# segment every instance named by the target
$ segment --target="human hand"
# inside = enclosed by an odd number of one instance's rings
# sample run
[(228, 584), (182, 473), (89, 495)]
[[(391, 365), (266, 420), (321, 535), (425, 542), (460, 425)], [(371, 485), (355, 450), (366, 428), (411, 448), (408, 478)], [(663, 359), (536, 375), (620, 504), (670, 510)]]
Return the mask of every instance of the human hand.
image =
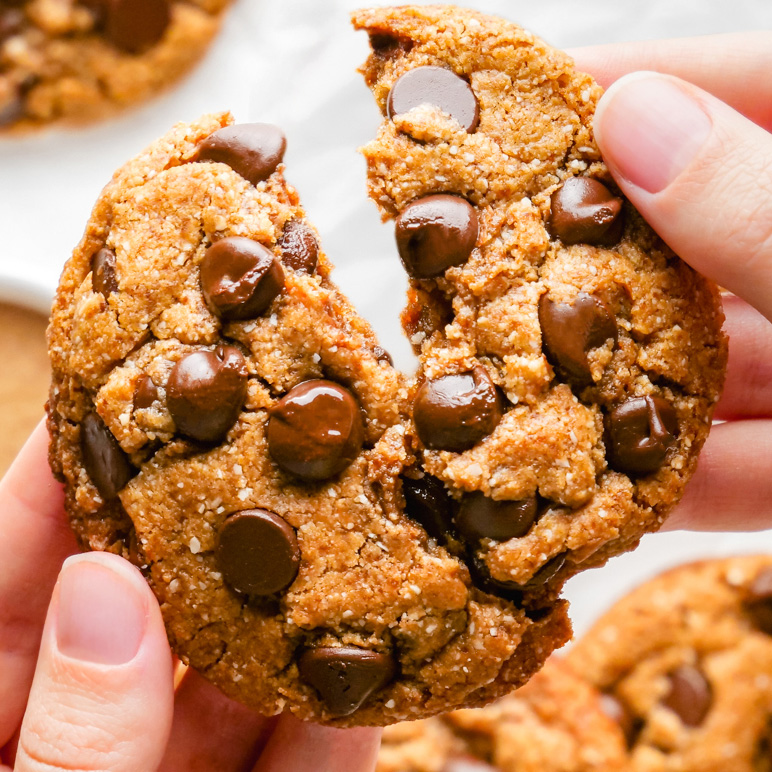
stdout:
[(596, 139), (607, 164), (620, 188), (663, 239), (690, 265), (735, 294), (723, 299), (730, 345), (726, 385), (714, 418), (726, 421), (713, 427), (683, 500), (668, 521), (667, 527), (707, 530), (751, 530), (771, 527), (772, 476), (768, 462), (772, 455), (772, 303), (772, 79), (772, 31), (688, 39), (601, 46), (571, 51), (578, 69), (591, 73), (608, 90), (601, 100), (595, 118)]
[(40, 424), (0, 484), (0, 756), (0, 772), (40, 772), (83, 769), (111, 772), (242, 772), (370, 772), (374, 768), (380, 734), (378, 729), (334, 729), (301, 722), (287, 715), (277, 719), (259, 716), (230, 700), (190, 669), (175, 694), (173, 664), (158, 604), (139, 571), (124, 559), (105, 553), (76, 554), (77, 546), (64, 516), (62, 488), (52, 477), (46, 460), (48, 437), (44, 424)]

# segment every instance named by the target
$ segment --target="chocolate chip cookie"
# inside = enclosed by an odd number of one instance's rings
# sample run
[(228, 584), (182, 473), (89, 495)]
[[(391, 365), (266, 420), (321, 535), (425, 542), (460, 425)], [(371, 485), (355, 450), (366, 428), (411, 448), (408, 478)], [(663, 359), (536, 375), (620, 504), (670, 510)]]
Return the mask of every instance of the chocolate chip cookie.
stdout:
[(417, 520), (468, 560), (480, 586), (499, 593), (527, 591), (552, 596), (569, 576), (634, 546), (644, 532), (658, 529), (694, 470), (722, 385), (727, 353), (717, 288), (680, 261), (651, 230), (611, 180), (592, 135), (592, 118), (601, 90), (589, 76), (575, 71), (569, 58), (506, 21), (453, 7), (423, 6), (365, 10), (353, 14), (354, 25), (368, 33), (373, 50), (362, 71), (385, 118), (375, 139), (362, 149), (368, 165), (369, 194), (386, 218), (394, 218), (397, 250), (411, 282), (402, 324), (421, 361), (407, 433), (417, 449), (419, 485), (430, 491), (435, 511), (418, 511)]
[(339, 726), (390, 723), (490, 701), (526, 680), (570, 634), (563, 602), (533, 603), (493, 594), (477, 583), (461, 554), (450, 551), (414, 519), (421, 506), (434, 513), (430, 479), (415, 479), (417, 463), (407, 431), (409, 387), (364, 321), (330, 281), (331, 267), (283, 171), (285, 136), (267, 124), (234, 125), (226, 114), (179, 126), (117, 172), (97, 202), (83, 238), (64, 270), (48, 330), (53, 376), (48, 408), (52, 467), (66, 485), (66, 507), (83, 546), (120, 553), (140, 567), (158, 597), (172, 645), (179, 656), (230, 695), (267, 715), (289, 710), (301, 717)]
[(390, 726), (385, 729), (376, 772), (622, 772), (630, 769), (627, 749), (621, 729), (602, 709), (600, 693), (576, 676), (563, 662), (552, 658), (529, 683), (514, 693), (485, 708), (455, 711), (440, 717)]
[(772, 556), (749, 556), (700, 562), (670, 570), (635, 590), (609, 610), (571, 651), (568, 660), (575, 670), (607, 694), (604, 698), (608, 714), (615, 716), (627, 735), (634, 769), (640, 772), (767, 772), (772, 759)]
[(12, 129), (22, 130), (61, 120), (83, 122), (99, 118), (147, 98), (184, 74), (200, 57), (217, 31), (229, 0), (4, 0), (0, 6), (0, 131)]

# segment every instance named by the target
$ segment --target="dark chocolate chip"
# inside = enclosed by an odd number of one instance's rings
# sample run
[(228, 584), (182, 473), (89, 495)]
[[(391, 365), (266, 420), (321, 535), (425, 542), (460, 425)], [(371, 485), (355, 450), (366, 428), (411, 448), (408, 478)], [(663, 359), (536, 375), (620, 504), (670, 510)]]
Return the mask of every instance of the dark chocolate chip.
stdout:
[(136, 471), (132, 466), (127, 455), (101, 418), (95, 413), (89, 413), (82, 422), (80, 443), (84, 466), (89, 477), (103, 498), (109, 500), (115, 497), (134, 475)]
[(563, 568), (566, 563), (566, 553), (561, 553), (547, 561), (522, 587), (525, 589), (530, 589), (543, 586), (549, 582)]
[(461, 756), (448, 759), (439, 772), (498, 772), (495, 768), (482, 761), (471, 756)]
[(206, 302), (216, 315), (227, 320), (242, 320), (257, 317), (267, 310), (284, 287), (284, 273), (280, 263), (269, 249), (256, 241), (241, 237), (227, 237), (216, 242), (207, 249), (200, 266), (200, 285)]
[(610, 465), (614, 470), (636, 474), (645, 474), (657, 471), (664, 462), (668, 449), (673, 445), (678, 428), (678, 422), (675, 410), (665, 399), (655, 396), (629, 398), (606, 416), (606, 425)]
[(479, 122), (479, 104), (469, 83), (448, 69), (435, 66), (421, 66), (413, 69), (403, 74), (393, 85), (387, 98), (387, 115), (391, 119), (421, 105), (430, 104), (453, 118), (469, 133), (474, 132)]
[(384, 362), (388, 363), (388, 365), (393, 367), (393, 360), (390, 354), (386, 350), (381, 347), (377, 345), (373, 347), (372, 351), (376, 359), (380, 362)]
[(344, 716), (352, 714), (373, 694), (381, 689), (392, 680), (396, 672), (395, 662), (390, 655), (353, 647), (331, 648), (326, 647), (306, 650), (299, 659), (299, 669), (302, 679), (315, 688), (331, 714), (338, 716)]
[(201, 142), (196, 160), (224, 163), (254, 185), (269, 178), (281, 163), (286, 147), (286, 139), (284, 133), (277, 127), (271, 124), (259, 123), (231, 125), (215, 132)]
[(767, 568), (759, 572), (748, 588), (745, 600), (745, 607), (756, 627), (768, 635), (772, 635), (772, 568)]
[(572, 177), (565, 181), (563, 185), (551, 195), (551, 212), (548, 225), (551, 234), (566, 244), (586, 243), (594, 245), (611, 246), (617, 243), (621, 237), (623, 225), (622, 208), (622, 200), (614, 196), (608, 188), (597, 180), (586, 177)]
[(25, 16), (23, 12), (16, 8), (0, 8), (0, 43), (20, 32), (24, 24)]
[(484, 368), (479, 366), (469, 373), (444, 376), (424, 383), (418, 391), (413, 408), (413, 416), (418, 436), (425, 446), (432, 449), (441, 449), (460, 452), (472, 447), (495, 429), (503, 414), (501, 399), (495, 386)]
[(621, 700), (611, 693), (602, 693), (600, 696), (600, 705), (603, 712), (606, 716), (619, 725), (625, 738), (628, 747), (632, 747), (639, 728), (639, 723), (629, 709)]
[(617, 341), (618, 331), (614, 314), (604, 301), (598, 297), (580, 292), (572, 303), (553, 302), (547, 293), (541, 296), (538, 310), (545, 352), (550, 363), (577, 386), (591, 385), (593, 381), (587, 354), (610, 339)]
[(136, 382), (133, 400), (133, 405), (134, 409), (146, 409), (151, 407), (154, 402), (158, 399), (158, 390), (152, 379), (146, 374), (142, 374)]
[(114, 252), (107, 248), (101, 248), (92, 258), (91, 268), (92, 274), (92, 286), (93, 290), (103, 295), (106, 301), (109, 301), (109, 297), (111, 293), (118, 292), (118, 283), (116, 273), (116, 256)]
[(319, 246), (315, 235), (311, 228), (302, 220), (296, 219), (286, 223), (278, 243), (282, 256), (282, 262), (291, 269), (310, 274), (314, 273), (318, 262)]
[(399, 255), (408, 274), (414, 278), (430, 278), (441, 274), (448, 268), (466, 263), (476, 244), (479, 227), (475, 210), (466, 200), (458, 196), (443, 194), (438, 194), (421, 198), (408, 205), (397, 218), (395, 233)]
[(536, 521), (538, 512), (536, 496), (520, 500), (496, 501), (479, 492), (464, 495), (455, 520), (456, 529), (464, 539), (473, 543), (485, 538), (503, 541), (524, 536)]
[(402, 477), (402, 488), (406, 503), (405, 514), (424, 528), (429, 536), (443, 543), (452, 532), (452, 522), (455, 503), (442, 482), (435, 477), (426, 474), (421, 478), (417, 479)]
[(283, 590), (293, 582), (297, 574), (301, 557), (294, 529), (284, 519), (272, 512), (260, 508), (237, 512), (226, 519), (220, 532), (216, 555), (218, 566), (229, 586), (240, 593), (256, 595), (269, 595)]
[(703, 673), (694, 666), (684, 665), (669, 674), (669, 690), (662, 702), (664, 706), (676, 713), (684, 724), (691, 727), (699, 726), (703, 721), (711, 706), (712, 698), (710, 686)]
[(364, 434), (364, 427), (360, 406), (351, 392), (336, 383), (325, 380), (309, 380), (296, 386), (271, 409), (267, 432), (268, 449), (271, 456), (282, 469), (306, 480), (322, 480), (337, 474), (350, 464), (361, 450)]
[(407, 53), (412, 49), (413, 43), (409, 38), (401, 38), (388, 33), (370, 33), (370, 43), (374, 53), (379, 56), (390, 58)]
[(238, 349), (231, 346), (220, 345), (213, 351), (197, 351), (183, 357), (172, 369), (166, 387), (168, 408), (178, 430), (192, 439), (204, 442), (214, 442), (223, 439), (237, 419), (246, 399), (248, 374), (244, 357)]
[(171, 6), (169, 0), (92, 0), (90, 4), (94, 9), (97, 22), (102, 27), (106, 38), (119, 49), (131, 54), (138, 54), (156, 44), (163, 36), (171, 20)]

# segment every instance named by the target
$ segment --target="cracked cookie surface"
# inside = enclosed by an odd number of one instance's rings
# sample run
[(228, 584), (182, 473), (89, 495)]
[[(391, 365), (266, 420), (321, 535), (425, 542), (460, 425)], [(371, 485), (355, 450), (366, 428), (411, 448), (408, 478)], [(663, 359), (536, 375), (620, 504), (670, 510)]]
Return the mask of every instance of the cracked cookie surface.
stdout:
[(544, 605), (537, 612), (477, 588), (466, 565), (405, 515), (400, 473), (415, 462), (404, 428), (409, 386), (392, 367), (369, 327), (329, 280), (330, 266), (282, 170), (283, 134), (265, 123), (234, 126), (226, 114), (179, 126), (117, 172), (97, 203), (83, 239), (64, 269), (48, 335), (54, 375), (49, 404), (52, 467), (66, 485), (68, 514), (83, 545), (122, 554), (140, 567), (158, 596), (174, 651), (227, 693), (266, 714), (289, 710), (302, 717), (336, 725), (381, 724), (430, 715), (455, 707), (485, 703), (525, 681), (570, 634), (563, 602)]
[(552, 597), (569, 576), (635, 546), (643, 532), (657, 529), (680, 497), (708, 433), (713, 408), (722, 388), (727, 349), (717, 288), (678, 259), (651, 230), (612, 182), (592, 136), (592, 118), (601, 90), (588, 75), (574, 71), (571, 60), (513, 24), (474, 12), (442, 6), (405, 7), (356, 11), (353, 25), (368, 32), (373, 51), (361, 71), (385, 117), (376, 138), (361, 149), (367, 161), (369, 193), (385, 218), (394, 218), (398, 250), (411, 280), (403, 326), (421, 360), (408, 435), (413, 438), (422, 469), (434, 479), (435, 499), (446, 494), (444, 537), (466, 553), (481, 582), (496, 592), (528, 590)]
[(96, 120), (147, 98), (182, 76), (201, 56), (218, 30), (229, 0), (5, 0), (0, 7), (0, 130), (24, 130), (58, 121), (74, 123)]
[(772, 728), (772, 556), (747, 556), (699, 562), (675, 568), (644, 584), (615, 604), (569, 652), (568, 663), (605, 694), (610, 713), (616, 716), (628, 736), (633, 770), (640, 772), (764, 772), (770, 768), (770, 743)]

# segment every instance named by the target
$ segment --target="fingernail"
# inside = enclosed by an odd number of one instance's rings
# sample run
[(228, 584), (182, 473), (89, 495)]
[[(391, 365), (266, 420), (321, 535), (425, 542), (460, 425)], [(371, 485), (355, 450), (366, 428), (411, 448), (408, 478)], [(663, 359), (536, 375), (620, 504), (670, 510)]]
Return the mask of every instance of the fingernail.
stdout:
[(690, 165), (711, 133), (712, 125), (711, 119), (696, 99), (671, 78), (653, 73), (637, 73), (621, 79), (611, 87), (601, 100), (595, 119), (595, 130), (600, 148), (608, 164), (631, 183), (651, 193), (662, 191)]
[(57, 645), (60, 652), (71, 658), (98, 664), (117, 665), (129, 662), (138, 652), (146, 628), (146, 610), (145, 599), (131, 579), (108, 567), (81, 558), (65, 562), (59, 582), (59, 593), (57, 627)]

